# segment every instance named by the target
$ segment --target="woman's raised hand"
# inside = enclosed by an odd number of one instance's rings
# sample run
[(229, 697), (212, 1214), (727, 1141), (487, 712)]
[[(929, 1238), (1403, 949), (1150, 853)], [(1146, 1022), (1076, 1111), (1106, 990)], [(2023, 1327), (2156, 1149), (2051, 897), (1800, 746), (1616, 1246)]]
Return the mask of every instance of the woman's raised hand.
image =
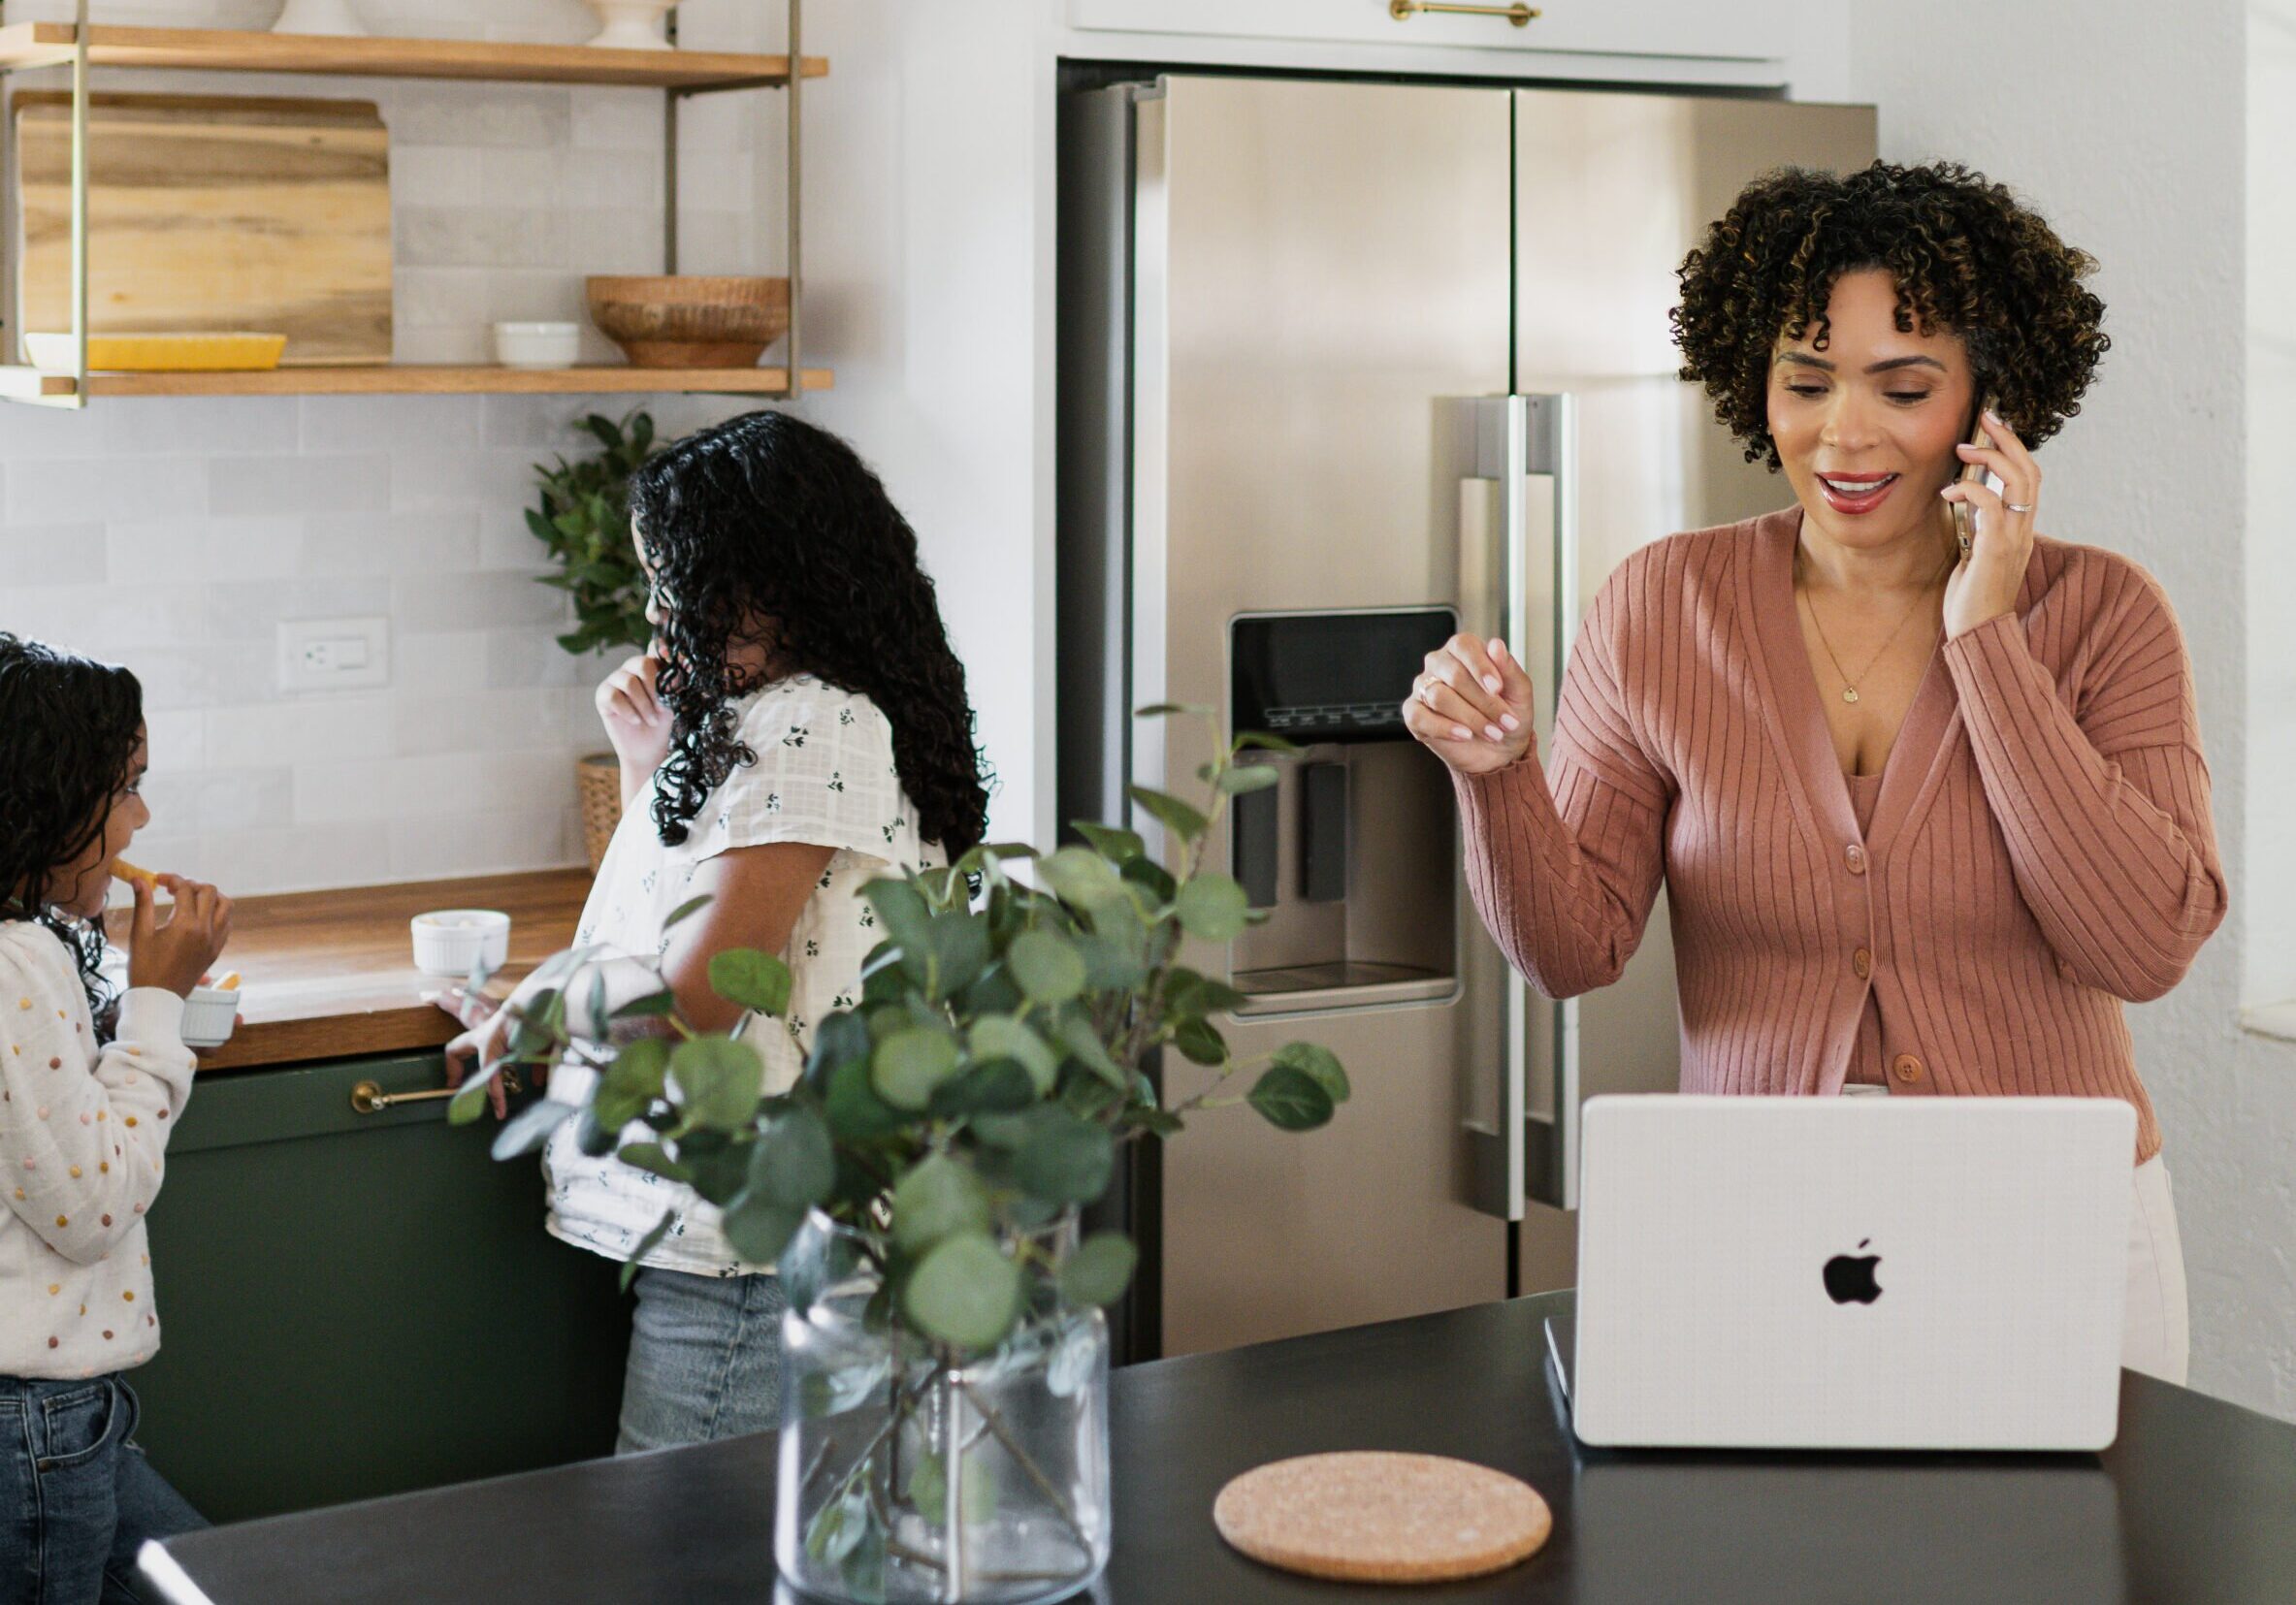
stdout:
[(629, 659), (600, 685), (594, 698), (608, 739), (621, 765), (626, 802), (665, 758), (674, 734), (674, 717), (656, 692), (663, 664), (659, 645), (645, 654)]
[(1458, 773), (1485, 775), (1514, 763), (1528, 753), (1533, 741), (1534, 687), (1528, 674), (1500, 639), (1485, 640), (1460, 633), (1426, 658), (1403, 712), (1409, 732)]

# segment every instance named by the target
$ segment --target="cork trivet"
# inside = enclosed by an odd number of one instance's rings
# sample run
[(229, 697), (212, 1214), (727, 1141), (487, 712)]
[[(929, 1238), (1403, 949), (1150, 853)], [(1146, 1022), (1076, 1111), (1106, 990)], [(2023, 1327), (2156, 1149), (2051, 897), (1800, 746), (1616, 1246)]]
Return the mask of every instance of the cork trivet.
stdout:
[(1230, 1481), (1215, 1499), (1213, 1519), (1224, 1540), (1246, 1556), (1277, 1568), (1325, 1579), (1381, 1583), (1436, 1582), (1471, 1578), (1505, 1569), (1540, 1550), (1552, 1529), (1551, 1512), (1537, 1492), (1513, 1477), (1462, 1461), (1415, 1454), (1354, 1452), (1303, 1457), (1263, 1465)]

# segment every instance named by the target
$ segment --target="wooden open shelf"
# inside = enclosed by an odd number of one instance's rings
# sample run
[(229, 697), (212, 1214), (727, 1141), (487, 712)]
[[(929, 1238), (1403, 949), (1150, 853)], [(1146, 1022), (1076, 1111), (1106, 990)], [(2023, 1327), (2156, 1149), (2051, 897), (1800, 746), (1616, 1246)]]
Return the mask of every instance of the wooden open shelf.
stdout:
[[(146, 28), (96, 24), (90, 27), (89, 59), (92, 66), (387, 78), (547, 82), (708, 91), (784, 85), (789, 79), (789, 56), (670, 50), (601, 49), (588, 47), (420, 40), (374, 37), (345, 38), (221, 30)], [(68, 64), (73, 60), (78, 38), (72, 23), (35, 22), (0, 27), (0, 73)], [(826, 76), (827, 59), (808, 56), (802, 64), (805, 78)]]
[[(393, 365), (378, 367), (306, 368), (254, 371), (190, 372), (99, 372), (89, 375), (89, 397), (216, 397), (331, 395), (578, 394), (661, 394), (694, 392), (779, 395), (787, 388), (786, 369), (711, 369), (601, 367), (534, 370), (500, 368)], [(67, 398), (75, 394), (74, 376), (18, 367), (0, 369), (0, 398)], [(832, 369), (807, 368), (803, 375), (804, 391), (827, 391), (835, 386)]]

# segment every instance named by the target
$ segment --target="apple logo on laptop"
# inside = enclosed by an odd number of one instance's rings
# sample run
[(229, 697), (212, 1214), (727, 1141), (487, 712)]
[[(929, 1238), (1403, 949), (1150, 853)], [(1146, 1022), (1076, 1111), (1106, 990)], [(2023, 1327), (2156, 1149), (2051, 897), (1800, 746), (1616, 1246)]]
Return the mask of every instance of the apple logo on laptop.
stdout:
[[(1824, 1266), (1823, 1278), (1827, 1295), (1838, 1304), (1852, 1302), (1870, 1304), (1877, 1300), (1883, 1291), (1875, 1279), (1880, 1256), (1868, 1254), (1860, 1256), (1835, 1255)], [(1869, 1247), (1870, 1239), (1865, 1239), (1858, 1245), (1860, 1250)]]

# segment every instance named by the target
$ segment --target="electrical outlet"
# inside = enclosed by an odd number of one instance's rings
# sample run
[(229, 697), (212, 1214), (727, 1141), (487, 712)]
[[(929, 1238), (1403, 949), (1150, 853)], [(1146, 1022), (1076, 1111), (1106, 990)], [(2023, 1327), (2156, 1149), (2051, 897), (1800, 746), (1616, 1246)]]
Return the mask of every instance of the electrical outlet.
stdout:
[(389, 685), (389, 622), (381, 617), (365, 619), (281, 622), (277, 637), (280, 690), (288, 693), (376, 688)]

